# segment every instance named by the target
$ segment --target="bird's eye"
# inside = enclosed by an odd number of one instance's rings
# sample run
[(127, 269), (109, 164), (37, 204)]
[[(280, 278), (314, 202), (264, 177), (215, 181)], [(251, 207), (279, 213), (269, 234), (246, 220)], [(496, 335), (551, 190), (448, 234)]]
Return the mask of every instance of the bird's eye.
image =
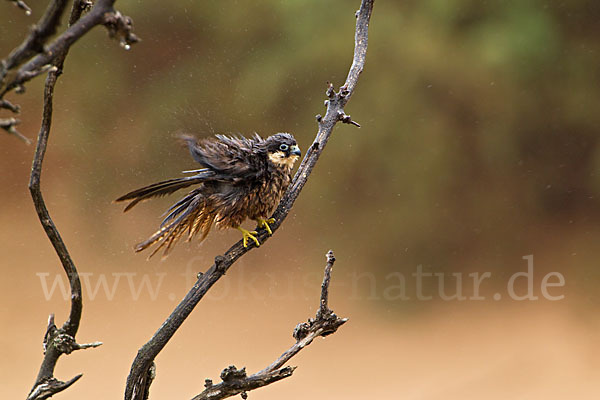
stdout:
[(279, 149), (283, 151), (287, 151), (289, 147), (287, 144), (281, 144), (279, 147)]

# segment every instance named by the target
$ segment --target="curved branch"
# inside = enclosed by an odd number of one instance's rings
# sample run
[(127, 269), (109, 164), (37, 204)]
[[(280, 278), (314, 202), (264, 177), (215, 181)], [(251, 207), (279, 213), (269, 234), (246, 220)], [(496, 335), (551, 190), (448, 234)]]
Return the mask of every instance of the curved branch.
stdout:
[(211, 380), (206, 380), (204, 391), (191, 400), (219, 400), (259, 388), (291, 376), (296, 367), (283, 367), (287, 362), (304, 348), (311, 344), (314, 339), (320, 336), (326, 336), (333, 333), (342, 325), (347, 322), (347, 318), (340, 318), (328, 308), (327, 303), (331, 272), (335, 259), (331, 249), (327, 254), (327, 263), (325, 269), (319, 308), (314, 319), (309, 319), (308, 322), (298, 324), (294, 330), (293, 336), (296, 340), (295, 344), (281, 355), (277, 360), (264, 369), (252, 375), (247, 376), (244, 368), (237, 370), (234, 366), (230, 366), (221, 372), (222, 383), (213, 385)]
[[(355, 47), (353, 61), (346, 81), (339, 91), (335, 92), (331, 83), (327, 90), (327, 111), (324, 117), (317, 116), (319, 127), (316, 137), (303, 160), (290, 186), (273, 215), (276, 221), (271, 227), (273, 233), (277, 230), (285, 219), (299, 195), (322, 152), (337, 122), (341, 121), (350, 123), (351, 118), (344, 113), (344, 107), (354, 91), (359, 76), (364, 66), (368, 40), (368, 28), (374, 0), (362, 0), (360, 8), (356, 14)], [(214, 285), (239, 258), (252, 249), (254, 245), (244, 248), (241, 240), (235, 244), (223, 255), (215, 257), (215, 263), (203, 274), (199, 275), (198, 280), (174, 310), (149, 341), (140, 348), (132, 364), (125, 388), (125, 400), (133, 399), (140, 400), (148, 393), (151, 380), (146, 379), (155, 359), (209, 289)], [(258, 237), (260, 242), (264, 243), (269, 237), (265, 230), (260, 230)]]
[[(53, 100), (55, 85), (62, 72), (63, 66), (69, 47), (64, 47), (53, 54), (52, 60), (53, 64), (49, 69), (44, 88), (44, 94), (43, 115), (32, 166), (29, 187), (35, 208), (43, 228), (54, 248), (69, 279), (71, 294), (71, 304), (69, 317), (61, 328), (57, 328), (54, 322), (54, 315), (50, 316), (44, 340), (44, 358), (35, 382), (27, 398), (29, 400), (39, 400), (48, 398), (70, 386), (82, 376), (78, 375), (66, 382), (59, 381), (54, 376), (54, 370), (59, 357), (63, 354), (69, 354), (73, 351), (101, 346), (101, 341), (88, 344), (79, 344), (74, 340), (79, 327), (83, 307), (81, 282), (75, 265), (47, 209), (41, 190), (40, 182), (43, 162), (47, 147), (51, 127), (53, 111)], [(70, 25), (76, 24), (81, 16), (86, 4), (85, 0), (74, 0), (69, 21)]]
[(71, 291), (71, 307), (69, 317), (60, 330), (54, 325), (54, 315), (50, 317), (44, 341), (45, 353), (44, 358), (34, 385), (27, 399), (45, 399), (60, 391), (64, 390), (79, 378), (71, 380), (68, 385), (54, 379), (54, 369), (59, 357), (65, 353), (58, 345), (57, 340), (61, 334), (67, 335), (73, 341), (79, 327), (82, 309), (81, 283), (75, 266), (62, 239), (47, 210), (41, 191), (40, 183), (42, 164), (46, 150), (52, 120), (54, 88), (59, 75), (57, 68), (52, 68), (48, 74), (44, 90), (44, 101), (42, 125), (39, 134), (32, 169), (29, 186), (34, 205), (40, 221), (60, 260), (64, 270), (68, 277)]

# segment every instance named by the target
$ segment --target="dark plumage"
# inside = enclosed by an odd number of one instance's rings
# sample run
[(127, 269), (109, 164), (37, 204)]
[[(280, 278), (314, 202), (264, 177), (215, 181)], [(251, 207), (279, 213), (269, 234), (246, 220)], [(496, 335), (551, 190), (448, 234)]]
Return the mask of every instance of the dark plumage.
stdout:
[(189, 148), (191, 155), (203, 168), (186, 172), (194, 175), (164, 181), (138, 189), (119, 198), (115, 201), (131, 201), (123, 211), (127, 211), (141, 201), (154, 197), (163, 196), (193, 185), (198, 185), (184, 197), (168, 209), (159, 229), (148, 239), (136, 245), (135, 250), (139, 252), (158, 242), (150, 257), (163, 247), (165, 257), (176, 242), (186, 233), (188, 240), (200, 233), (200, 240), (204, 240), (214, 223), (218, 228), (237, 228), (242, 232), (245, 247), (249, 238), (259, 245), (255, 231), (247, 231), (240, 226), (245, 219), (249, 218), (257, 221), (259, 228), (263, 227), (271, 234), (269, 224), (275, 221), (267, 218), (277, 205), (290, 182), (292, 167), (301, 154), (293, 136), (287, 133), (278, 133), (265, 139), (255, 134), (254, 138), (233, 137), (216, 134), (216, 138), (197, 141), (193, 136), (181, 136)]

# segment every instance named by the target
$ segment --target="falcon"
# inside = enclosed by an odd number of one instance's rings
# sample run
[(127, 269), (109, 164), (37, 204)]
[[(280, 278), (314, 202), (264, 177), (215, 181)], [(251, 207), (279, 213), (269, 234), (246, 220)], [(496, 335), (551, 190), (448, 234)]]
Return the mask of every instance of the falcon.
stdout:
[(213, 225), (220, 229), (235, 228), (242, 233), (244, 247), (248, 247), (249, 239), (259, 246), (256, 230), (250, 231), (240, 227), (247, 218), (256, 221), (257, 229), (264, 228), (269, 234), (273, 234), (270, 225), (276, 221), (268, 217), (279, 203), (291, 180), (293, 166), (300, 156), (301, 152), (294, 137), (288, 133), (277, 133), (265, 139), (256, 134), (251, 138), (217, 135), (213, 138), (198, 140), (192, 136), (181, 136), (182, 140), (186, 143), (193, 159), (200, 164), (203, 168), (182, 172), (189, 175), (156, 183), (133, 191), (118, 198), (116, 202), (130, 201), (124, 210), (126, 212), (140, 202), (152, 198), (171, 194), (181, 189), (196, 186), (189, 193), (174, 204), (165, 212), (165, 216), (158, 230), (146, 240), (135, 246), (135, 251), (140, 252), (153, 245), (157, 245), (149, 257), (163, 248), (165, 257), (182, 236), (187, 235), (187, 242), (198, 234), (200, 242), (207, 237)]

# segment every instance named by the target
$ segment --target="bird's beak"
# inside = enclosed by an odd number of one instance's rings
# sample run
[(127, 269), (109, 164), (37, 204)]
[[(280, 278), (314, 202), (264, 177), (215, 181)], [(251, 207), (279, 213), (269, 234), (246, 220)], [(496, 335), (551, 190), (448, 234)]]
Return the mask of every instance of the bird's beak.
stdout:
[(301, 156), (301, 151), (297, 145), (293, 145), (291, 148), (291, 150), (290, 154), (298, 156)]

